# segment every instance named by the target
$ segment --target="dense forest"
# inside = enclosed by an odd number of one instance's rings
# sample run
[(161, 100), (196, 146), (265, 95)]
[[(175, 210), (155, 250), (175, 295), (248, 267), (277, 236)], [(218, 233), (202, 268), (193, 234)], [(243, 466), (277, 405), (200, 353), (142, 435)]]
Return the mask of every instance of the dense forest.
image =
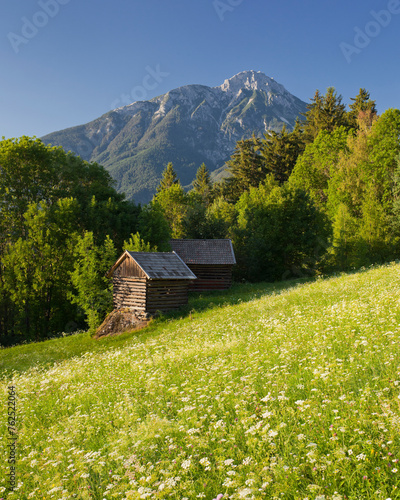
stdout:
[(162, 180), (150, 204), (141, 207), (115, 191), (113, 180), (101, 165), (86, 162), (74, 155), (44, 144), (36, 138), (2, 139), (0, 146), (0, 344), (5, 345), (41, 339), (87, 327), (94, 330), (112, 307), (111, 283), (104, 276), (123, 249), (142, 251), (169, 251), (169, 238), (232, 238), (238, 263), (235, 270), (237, 280), (273, 281), (353, 269), (398, 258), (400, 254), (400, 110), (390, 109), (378, 117), (375, 102), (363, 88), (347, 108), (332, 87), (323, 95), (317, 91), (295, 128), (239, 141), (226, 167), (228, 177), (214, 184), (205, 164), (200, 166), (190, 192), (183, 189), (171, 163), (166, 166)]

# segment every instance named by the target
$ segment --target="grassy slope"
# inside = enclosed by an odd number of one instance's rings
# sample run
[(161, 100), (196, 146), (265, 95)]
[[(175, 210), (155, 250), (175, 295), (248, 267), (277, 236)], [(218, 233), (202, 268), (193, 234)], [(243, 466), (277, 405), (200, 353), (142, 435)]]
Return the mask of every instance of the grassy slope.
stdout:
[[(13, 353), (13, 381), (19, 397), (18, 479), (24, 483), (13, 496), (3, 492), (4, 498), (86, 499), (121, 498), (215, 498), (219, 493), (231, 498), (372, 499), (399, 498), (400, 419), (399, 304), (400, 268), (399, 264), (307, 284), (296, 285), (274, 293), (260, 286), (237, 287), (228, 294), (194, 299), (189, 307), (196, 310), (192, 318), (158, 319), (144, 333), (96, 343), (84, 336), (1, 351), (2, 360)], [(26, 371), (28, 350), (42, 365)], [(77, 340), (85, 340), (81, 356)], [(7, 380), (2, 387), (3, 401), (6, 397)], [(6, 473), (8, 465), (4, 460), (0, 467)], [(53, 356), (57, 363), (50, 367)]]

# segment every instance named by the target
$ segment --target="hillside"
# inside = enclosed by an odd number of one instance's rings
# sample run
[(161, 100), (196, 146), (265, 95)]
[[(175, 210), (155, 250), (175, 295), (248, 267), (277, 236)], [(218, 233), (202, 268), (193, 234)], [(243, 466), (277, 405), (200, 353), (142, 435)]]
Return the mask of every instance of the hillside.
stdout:
[(220, 86), (189, 85), (172, 90), (165, 94), (147, 101), (138, 101), (110, 112), (87, 124), (52, 133), (42, 138), (46, 144), (58, 145), (79, 155), (85, 160), (97, 162), (106, 167), (116, 181), (118, 189), (137, 202), (148, 202), (154, 193), (166, 164), (171, 161), (183, 185), (190, 185), (198, 168), (204, 161), (210, 171), (218, 173), (233, 152), (237, 141), (254, 133), (261, 136), (270, 130), (280, 130), (285, 124), (290, 130), (295, 124), (296, 118), (306, 111), (306, 104), (286, 90), (283, 86), (261, 72), (245, 71), (228, 79)]
[[(16, 386), (18, 419), (18, 447), (17, 478), (21, 485), (13, 496), (0, 489), (3, 498), (80, 499), (199, 498), (266, 499), (279, 498), (319, 500), (400, 498), (398, 487), (400, 474), (399, 400), (400, 388), (400, 311), (399, 307), (400, 265), (395, 263), (365, 271), (307, 283), (239, 285), (224, 294), (193, 296), (187, 310), (174, 317), (157, 319), (146, 331), (123, 338), (94, 343), (97, 349), (87, 350), (90, 342), (71, 358), (67, 345), (73, 337), (49, 341), (59, 345), (56, 362), (22, 371), (19, 362), (28, 350), (39, 359), (50, 361), (46, 343), (0, 350), (3, 369), (6, 358), (16, 371), (2, 383), (3, 402), (7, 397), (7, 384)], [(5, 489), (8, 463), (1, 461), (1, 486)], [(6, 456), (6, 441), (1, 439), (2, 453)]]

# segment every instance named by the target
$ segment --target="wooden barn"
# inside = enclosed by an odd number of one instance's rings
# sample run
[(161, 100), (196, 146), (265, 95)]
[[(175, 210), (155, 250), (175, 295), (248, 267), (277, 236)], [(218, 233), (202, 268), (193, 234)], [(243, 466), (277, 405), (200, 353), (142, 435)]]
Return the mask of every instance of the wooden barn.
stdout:
[(151, 313), (158, 311), (164, 312), (169, 310), (178, 308), (187, 303), (188, 299), (188, 285), (197, 278), (175, 252), (167, 253), (132, 252), (125, 251), (110, 270), (106, 276), (113, 279), (113, 289), (114, 309), (126, 308), (128, 307), (140, 311)]
[(197, 239), (172, 239), (170, 243), (173, 251), (177, 253), (182, 260), (197, 277), (198, 279), (189, 285), (189, 291), (221, 290), (229, 288), (232, 283), (232, 269), (236, 262), (231, 240), (229, 239), (209, 239), (205, 240)]

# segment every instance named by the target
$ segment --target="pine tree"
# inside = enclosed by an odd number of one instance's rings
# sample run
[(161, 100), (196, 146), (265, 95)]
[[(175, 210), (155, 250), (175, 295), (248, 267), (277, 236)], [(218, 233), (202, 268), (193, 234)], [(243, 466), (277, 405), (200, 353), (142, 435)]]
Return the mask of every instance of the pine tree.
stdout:
[(337, 94), (334, 87), (329, 87), (324, 97), (323, 102), (322, 114), (321, 119), (321, 123), (322, 129), (332, 132), (336, 127), (343, 126), (347, 125), (347, 120), (345, 106), (342, 101), (342, 96)]
[(254, 136), (250, 139), (244, 139), (237, 142), (235, 150), (231, 158), (227, 163), (227, 171), (232, 175), (224, 181), (224, 196), (228, 197), (230, 201), (236, 201), (240, 195), (251, 187), (257, 187), (265, 178), (266, 174), (265, 167), (265, 163), (260, 153), (262, 145), (261, 139)]
[(158, 187), (157, 188), (157, 193), (161, 193), (160, 192), (169, 188), (175, 184), (180, 184), (176, 173), (171, 162), (169, 162), (164, 170), (162, 174), (162, 178)]
[(293, 132), (287, 132), (285, 125), (280, 133), (271, 132), (271, 135), (266, 135), (262, 143), (262, 150), (261, 155), (265, 164), (265, 169), (266, 173), (270, 173), (274, 176), (275, 180), (282, 184), (287, 181), (296, 163), (297, 158), (304, 150), (304, 144), (298, 122), (296, 122), (296, 126)]
[(306, 142), (309, 143), (313, 141), (321, 130), (332, 132), (335, 128), (348, 125), (347, 119), (347, 115), (345, 110), (345, 106), (342, 102), (342, 96), (337, 94), (334, 87), (329, 87), (325, 95), (321, 96), (319, 91), (317, 90), (311, 104), (307, 106), (308, 110), (304, 115), (306, 118), (306, 122), (304, 128), (304, 137)]
[(376, 101), (370, 99), (370, 94), (365, 88), (360, 88), (358, 95), (354, 98), (350, 98), (353, 102), (349, 106), (350, 110), (347, 114), (349, 123), (355, 128), (358, 126), (358, 122), (360, 119), (366, 121), (370, 127), (373, 121), (377, 114), (376, 105), (375, 106)]
[(317, 89), (314, 96), (311, 100), (311, 104), (308, 104), (307, 107), (308, 111), (304, 115), (306, 119), (305, 126), (305, 135), (310, 143), (311, 141), (316, 138), (320, 129), (321, 118), (322, 112), (323, 102), (323, 98), (321, 95), (319, 90)]
[(212, 187), (212, 183), (210, 175), (206, 166), (203, 162), (197, 171), (196, 176), (193, 182), (193, 188), (195, 192), (202, 196), (203, 200), (208, 200), (211, 193)]

